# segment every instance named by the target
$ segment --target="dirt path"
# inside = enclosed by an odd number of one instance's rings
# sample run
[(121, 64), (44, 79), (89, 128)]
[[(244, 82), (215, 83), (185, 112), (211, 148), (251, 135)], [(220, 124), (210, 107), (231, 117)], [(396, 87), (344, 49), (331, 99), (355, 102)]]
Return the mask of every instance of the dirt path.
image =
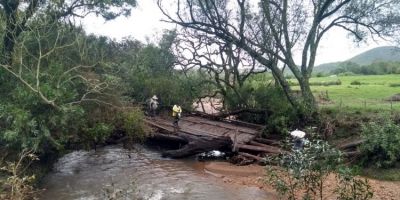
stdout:
[[(225, 162), (207, 162), (204, 167), (205, 171), (210, 173), (220, 178), (222, 182), (238, 185), (255, 186), (268, 192), (277, 195), (273, 188), (269, 185), (265, 183), (265, 171), (263, 166), (256, 165), (240, 166), (233, 165), (229, 163)], [(372, 188), (374, 193), (373, 200), (400, 200), (400, 182), (381, 181), (379, 180), (369, 179), (369, 182)], [(332, 199), (336, 199), (332, 193), (336, 184), (335, 178), (332, 174), (326, 181), (325, 184), (329, 188), (326, 188), (327, 194), (325, 199), (329, 200)]]

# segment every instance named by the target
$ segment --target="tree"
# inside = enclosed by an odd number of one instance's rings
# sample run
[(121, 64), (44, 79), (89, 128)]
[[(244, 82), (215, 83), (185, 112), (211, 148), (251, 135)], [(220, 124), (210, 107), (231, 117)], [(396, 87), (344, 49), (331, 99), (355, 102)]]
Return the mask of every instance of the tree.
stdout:
[[(43, 102), (56, 108), (58, 107), (55, 102), (57, 98), (54, 94), (58, 94), (62, 88), (60, 84), (66, 83), (67, 84), (74, 80), (84, 81), (88, 89), (82, 96), (80, 100), (72, 103), (78, 103), (84, 101), (95, 100), (89, 96), (100, 92), (105, 89), (108, 85), (103, 82), (97, 82), (84, 77), (76, 71), (96, 67), (93, 63), (84, 63), (82, 56), (86, 55), (85, 44), (84, 40), (79, 41), (79, 30), (74, 28), (72, 21), (77, 17), (83, 17), (91, 13), (101, 16), (109, 20), (121, 15), (129, 15), (132, 7), (136, 5), (136, 0), (103, 1), (85, 0), (59, 1), (53, 0), (42, 1), (36, 0), (27, 1), (22, 0), (2, 0), (0, 3), (1, 23), (5, 25), (1, 49), (0, 66), (7, 72), (15, 78), (32, 92), (36, 93)], [(64, 50), (75, 46), (80, 51), (76, 57), (67, 62), (62, 63), (50, 63), (51, 57)], [(50, 76), (52, 80), (58, 79), (58, 81), (52, 81), (53, 85), (49, 86), (42, 84), (43, 80), (43, 76)], [(44, 93), (45, 87), (51, 87), (55, 91)], [(65, 63), (72, 64), (65, 68)], [(66, 22), (71, 22), (68, 26)]]
[[(336, 27), (342, 28), (352, 34), (357, 41), (363, 40), (369, 35), (382, 37), (387, 36), (394, 36), (400, 25), (399, 8), (400, 2), (396, 0), (376, 0), (372, 1), (354, 0), (297, 0), (293, 1), (283, 0), (262, 0), (257, 4), (244, 0), (231, 1), (209, 0), (195, 0), (179, 1), (173, 15), (164, 9), (163, 0), (158, 0), (159, 7), (166, 17), (168, 22), (175, 23), (185, 28), (208, 34), (236, 46), (246, 52), (262, 65), (270, 70), (284, 91), (289, 101), (298, 112), (300, 117), (307, 121), (317, 110), (317, 106), (309, 84), (309, 79), (314, 68), (317, 50), (320, 42), (324, 35)], [(281, 66), (287, 66), (293, 74), (299, 83), (301, 91), (301, 98), (297, 98), (291, 91), (289, 84), (281, 70)], [(296, 64), (294, 55), (298, 49), (301, 53), (301, 59), (300, 66)]]
[(250, 107), (247, 101), (246, 94), (244, 94), (246, 80), (252, 75), (265, 72), (265, 68), (258, 68), (257, 63), (254, 59), (241, 49), (220, 39), (198, 32), (186, 29), (181, 31), (176, 40), (174, 51), (177, 56), (177, 63), (185, 72), (192, 69), (197, 69), (206, 76), (206, 77), (202, 84), (211, 84), (216, 88), (211, 94), (207, 94), (200, 98), (209, 97), (214, 97), (218, 94), (223, 96), (223, 108), (230, 106), (231, 109), (246, 109)]
[(54, 20), (65, 20), (72, 23), (73, 18), (78, 17), (83, 17), (91, 13), (99, 15), (108, 20), (113, 19), (121, 15), (129, 15), (132, 7), (136, 6), (136, 0), (118, 0), (114, 1), (98, 0), (71, 0), (69, 1), (61, 0), (2, 0), (0, 2), (1, 23), (5, 25), (4, 32), (2, 36), (1, 57), (1, 64), (12, 66), (14, 48), (21, 34), (29, 30), (32, 20), (36, 18), (44, 15)]

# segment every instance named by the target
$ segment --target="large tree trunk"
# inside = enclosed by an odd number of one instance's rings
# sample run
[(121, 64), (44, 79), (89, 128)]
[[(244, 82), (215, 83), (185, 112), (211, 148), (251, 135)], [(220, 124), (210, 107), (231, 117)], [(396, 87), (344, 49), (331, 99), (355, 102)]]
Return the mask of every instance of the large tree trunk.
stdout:
[(313, 122), (318, 121), (318, 106), (314, 96), (311, 90), (308, 77), (303, 77), (299, 82), (302, 94), (302, 98), (303, 102), (301, 102), (302, 104), (300, 108), (297, 108), (300, 110), (299, 115), (300, 119), (304, 121), (304, 123)]
[(318, 119), (317, 105), (309, 84), (309, 78), (298, 75), (297, 79), (299, 83), (302, 97), (298, 99), (293, 92), (288, 82), (278, 68), (272, 68), (272, 71), (275, 79), (279, 84), (283, 90), (289, 102), (293, 107), (295, 109), (298, 116), (301, 122), (301, 124), (305, 124), (309, 122), (312, 122)]
[(231, 149), (232, 145), (232, 140), (228, 137), (203, 137), (195, 136), (183, 133), (178, 133), (177, 136), (188, 142), (186, 145), (179, 149), (175, 150), (171, 150), (165, 151), (162, 155), (166, 157), (177, 158), (187, 157), (192, 155), (213, 150), (216, 150)]

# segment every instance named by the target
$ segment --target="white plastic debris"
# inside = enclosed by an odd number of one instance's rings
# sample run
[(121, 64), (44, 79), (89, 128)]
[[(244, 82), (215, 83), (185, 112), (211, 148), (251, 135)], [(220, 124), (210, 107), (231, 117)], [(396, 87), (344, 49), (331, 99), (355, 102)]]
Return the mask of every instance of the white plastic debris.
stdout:
[(223, 153), (219, 151), (215, 150), (214, 150), (210, 152), (211, 155), (215, 157), (219, 157), (223, 155)]
[(293, 131), (289, 134), (293, 137), (302, 138), (304, 138), (306, 133), (297, 129)]

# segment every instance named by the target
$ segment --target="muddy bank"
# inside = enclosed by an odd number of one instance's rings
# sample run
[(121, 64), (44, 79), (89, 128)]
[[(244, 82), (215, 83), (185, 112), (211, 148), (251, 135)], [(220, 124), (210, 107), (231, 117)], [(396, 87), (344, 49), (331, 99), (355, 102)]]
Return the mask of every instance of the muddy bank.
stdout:
[[(233, 185), (244, 186), (251, 186), (260, 188), (273, 195), (270, 196), (276, 198), (277, 195), (273, 188), (265, 182), (265, 171), (263, 166), (256, 165), (240, 166), (236, 166), (232, 164), (225, 162), (208, 162), (204, 164), (204, 170), (217, 177), (222, 181)], [(400, 197), (400, 182), (383, 181), (371, 179), (367, 179), (372, 188), (374, 193), (373, 200), (398, 200)], [(323, 185), (326, 185), (326, 199), (337, 199), (333, 192), (337, 183), (336, 184), (335, 175), (330, 175)]]

